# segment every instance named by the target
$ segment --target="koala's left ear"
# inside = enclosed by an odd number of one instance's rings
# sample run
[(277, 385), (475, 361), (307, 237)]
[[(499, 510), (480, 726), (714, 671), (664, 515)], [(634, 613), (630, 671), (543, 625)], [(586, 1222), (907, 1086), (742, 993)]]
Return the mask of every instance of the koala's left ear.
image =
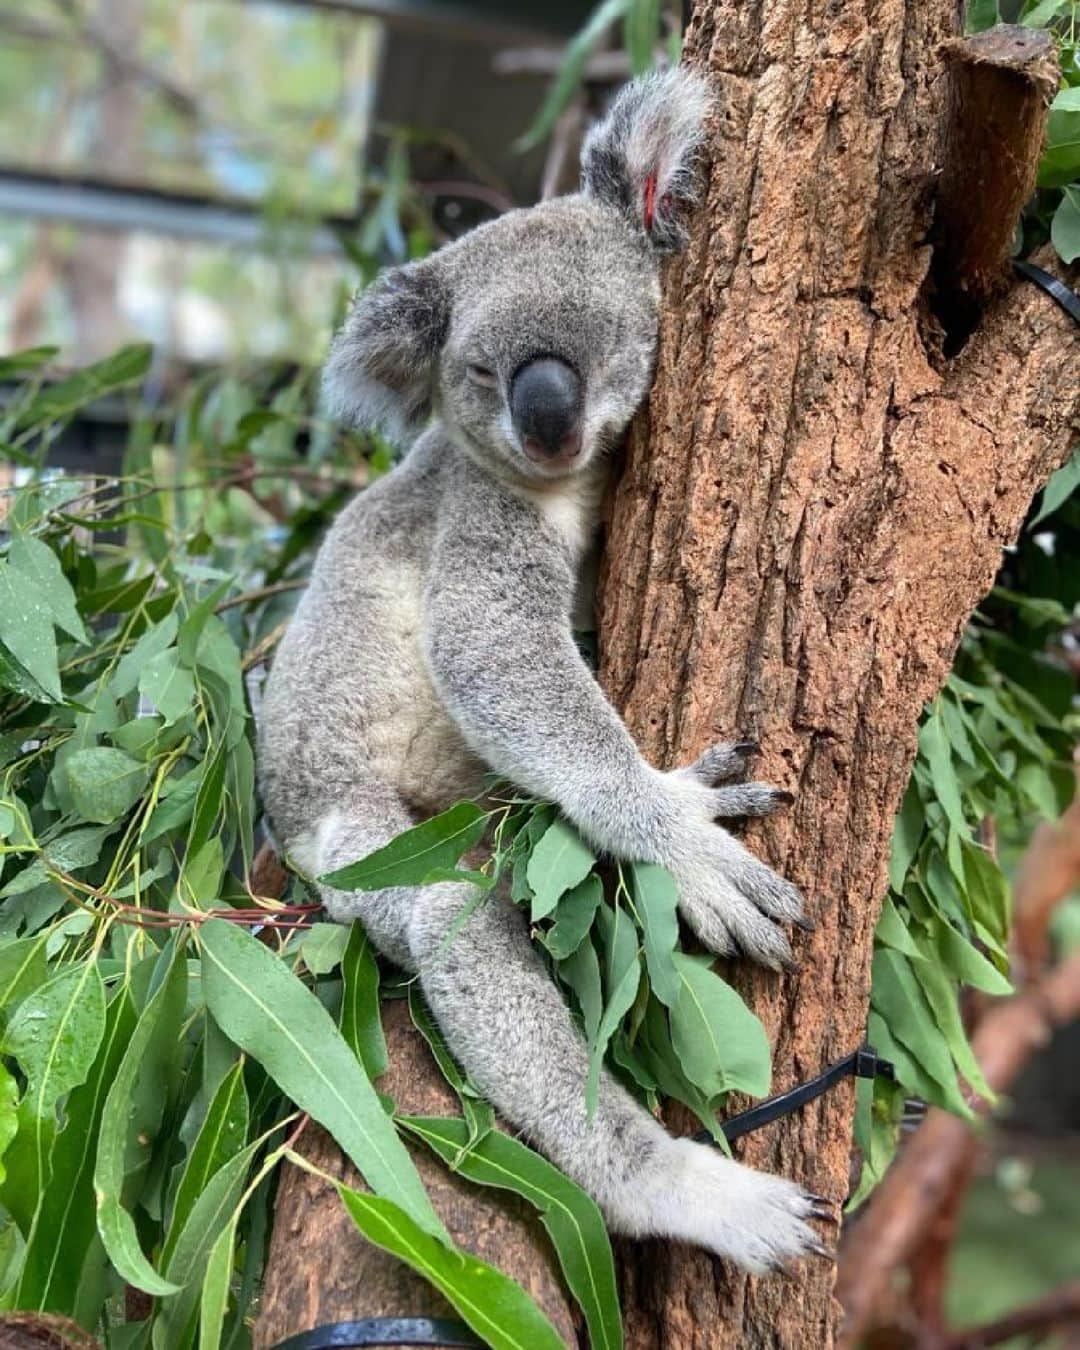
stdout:
[(686, 241), (685, 219), (696, 195), (698, 159), (704, 137), (703, 123), (710, 103), (708, 87), (701, 77), (680, 67), (660, 74), (640, 78), (622, 88), (604, 119), (591, 130), (582, 148), (583, 192), (621, 211), (635, 228), (643, 231), (655, 249), (666, 252), (683, 246)]
[(449, 301), (437, 254), (431, 258), (392, 269), (381, 275), (357, 297), (342, 327), (333, 341), (323, 374), (323, 392), (332, 414), (361, 426), (377, 428), (394, 440), (410, 439), (421, 429), (431, 410), (436, 360), (445, 338), (449, 317)]

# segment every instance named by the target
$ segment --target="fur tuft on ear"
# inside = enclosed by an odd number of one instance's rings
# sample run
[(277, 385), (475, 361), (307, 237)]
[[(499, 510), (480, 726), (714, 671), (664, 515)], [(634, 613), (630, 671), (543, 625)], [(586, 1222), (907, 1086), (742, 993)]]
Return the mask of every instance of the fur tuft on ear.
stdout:
[(696, 195), (698, 160), (704, 137), (703, 123), (711, 100), (705, 80), (686, 69), (680, 68), (637, 79), (621, 90), (604, 119), (591, 130), (582, 148), (583, 192), (624, 213), (635, 227), (643, 231), (657, 251), (677, 250), (686, 243), (685, 217)]
[(446, 333), (450, 307), (436, 257), (388, 270), (356, 297), (345, 322), (332, 343), (323, 374), (323, 394), (330, 415), (358, 426), (377, 428), (394, 441), (408, 441), (418, 433), (431, 413), (435, 363)]

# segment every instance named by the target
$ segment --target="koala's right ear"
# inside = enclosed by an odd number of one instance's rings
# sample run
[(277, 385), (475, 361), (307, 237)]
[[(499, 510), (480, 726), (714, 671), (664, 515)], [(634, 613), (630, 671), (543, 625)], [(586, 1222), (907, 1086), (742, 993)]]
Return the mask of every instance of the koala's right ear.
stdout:
[(636, 230), (641, 230), (658, 252), (680, 248), (686, 241), (685, 219), (698, 187), (698, 158), (704, 138), (703, 124), (711, 99), (705, 79), (682, 67), (636, 79), (619, 92), (606, 116), (589, 132), (582, 149), (582, 181), (585, 194), (619, 210)]
[(449, 300), (437, 257), (387, 270), (358, 296), (332, 344), (323, 374), (323, 391), (331, 414), (360, 426), (378, 428), (393, 440), (412, 438), (422, 427), (431, 411), (436, 361), (446, 334), (449, 318)]

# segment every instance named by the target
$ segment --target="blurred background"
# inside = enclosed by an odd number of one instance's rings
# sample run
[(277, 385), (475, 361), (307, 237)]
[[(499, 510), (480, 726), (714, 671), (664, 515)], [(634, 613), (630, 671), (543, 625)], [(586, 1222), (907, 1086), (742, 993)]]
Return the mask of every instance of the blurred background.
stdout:
[[(318, 533), (351, 489), (387, 468), (389, 447), (327, 427), (317, 415), (317, 366), (349, 293), (383, 265), (421, 254), (500, 212), (574, 187), (581, 134), (615, 88), (632, 74), (677, 59), (685, 5), (644, 0), (281, 0), (0, 0), (0, 354), (48, 347), (49, 373), (100, 363), (43, 439), (49, 464), (92, 474), (150, 473), (184, 483), (219, 475), (200, 510), (178, 494), (169, 526), (209, 529), (223, 576), (246, 568), (272, 590), (300, 584)], [(1066, 1286), (1080, 1315), (1080, 1027), (1073, 1025), (1035, 1055), (992, 1127), (973, 1137), (972, 1168), (957, 1202), (958, 1234), (947, 1238), (946, 1307), (954, 1325), (984, 1321)], [(1007, 715), (1047, 747), (1045, 776), (1016, 785), (1008, 803), (971, 792), (971, 820), (1000, 818), (1004, 872), (1018, 868), (1038, 823), (1055, 819), (1071, 795), (1078, 659), (1080, 472), (1076, 459), (1044, 496), (962, 656), (966, 679), (1014, 699)], [(37, 398), (42, 359), (0, 363), (0, 414)], [(1061, 958), (1080, 946), (1080, 896), (1072, 883), (1054, 918), (1054, 953)], [(1024, 3), (1058, 25), (1064, 66), (1077, 78), (1077, 6)], [(897, 1301), (877, 1345), (925, 1343), (903, 1335), (906, 1272), (898, 1272)], [(1069, 208), (1059, 186), (1029, 214), (1047, 236), (1051, 211)], [(1006, 1342), (1080, 1347), (1080, 1333), (1058, 1330)], [(1074, 881), (1080, 877), (1080, 816), (1069, 816)], [(0, 480), (21, 481), (19, 455), (0, 463)], [(146, 342), (153, 350), (115, 362), (116, 349)], [(261, 641), (285, 611), (267, 609)]]
[[(566, 41), (590, 15), (588, 0), (292, 0), (288, 3), (200, 0), (8, 0), (0, 9), (0, 345), (7, 349), (47, 343), (60, 345), (73, 362), (94, 359), (135, 338), (151, 340), (163, 358), (193, 364), (251, 357), (313, 361), (324, 346), (347, 260), (396, 261), (505, 208), (571, 184), (577, 164), (535, 135), (522, 147)], [(594, 60), (585, 103), (629, 70), (618, 50), (610, 61)]]

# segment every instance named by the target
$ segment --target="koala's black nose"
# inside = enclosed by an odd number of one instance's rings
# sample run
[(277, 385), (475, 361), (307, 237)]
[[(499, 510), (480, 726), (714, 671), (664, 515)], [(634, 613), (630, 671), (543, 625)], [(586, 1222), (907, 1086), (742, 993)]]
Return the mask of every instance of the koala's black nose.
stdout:
[(513, 376), (510, 389), (510, 404), (512, 419), (527, 456), (536, 461), (574, 458), (581, 449), (582, 384), (580, 378), (570, 365), (555, 357), (543, 357), (524, 363)]

